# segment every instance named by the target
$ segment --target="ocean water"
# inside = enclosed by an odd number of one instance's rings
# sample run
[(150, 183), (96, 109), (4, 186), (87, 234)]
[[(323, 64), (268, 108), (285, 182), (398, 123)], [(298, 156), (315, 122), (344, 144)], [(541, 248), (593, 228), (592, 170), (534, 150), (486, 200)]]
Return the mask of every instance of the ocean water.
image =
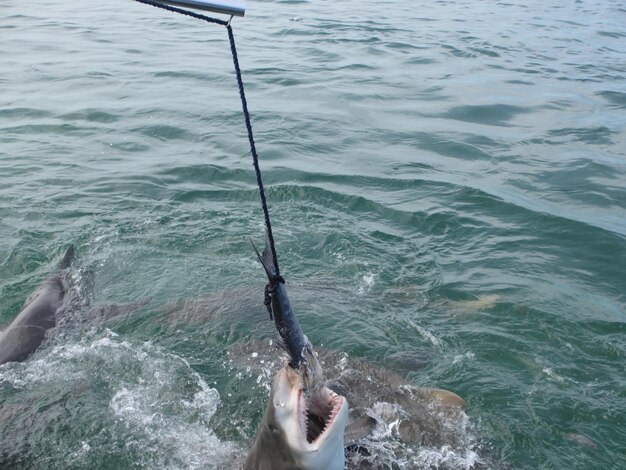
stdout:
[[(402, 447), (391, 434), (380, 441), (381, 462), (389, 468), (626, 469), (626, 9), (621, 1), (357, 1), (248, 1), (246, 18), (233, 21), (282, 271), (301, 324), (313, 344), (396, 369), (412, 384), (450, 389), (467, 400), (467, 445), (463, 450)], [(51, 272), (68, 244), (75, 244), (78, 256), (67, 276), (79, 298), (71, 317), (28, 362), (0, 365), (0, 469), (77, 468), (230, 468), (233, 457), (245, 454), (264, 408), (270, 377), (234, 367), (227, 350), (241, 342), (272, 337), (272, 326), (263, 307), (264, 274), (249, 243), (263, 244), (263, 222), (225, 28), (125, 0), (92, 2), (4, 0), (0, 14), (0, 324), (10, 323), (31, 291)], [(145, 301), (130, 314), (108, 321), (86, 321), (91, 308)]]

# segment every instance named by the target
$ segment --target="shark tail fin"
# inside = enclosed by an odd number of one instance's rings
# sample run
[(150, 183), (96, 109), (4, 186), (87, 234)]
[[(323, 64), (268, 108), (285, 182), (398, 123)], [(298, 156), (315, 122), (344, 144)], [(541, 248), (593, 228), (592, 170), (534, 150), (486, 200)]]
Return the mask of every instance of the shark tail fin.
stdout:
[(73, 245), (70, 245), (66, 251), (66, 252), (62, 260), (59, 265), (59, 269), (63, 270), (64, 269), (68, 268), (71, 263), (72, 262), (75, 255), (75, 249)]
[(276, 276), (276, 269), (274, 263), (274, 258), (268, 236), (267, 231), (266, 232), (266, 236), (265, 247), (262, 254), (260, 254), (254, 243), (250, 240), (259, 260), (263, 266), (269, 280), (272, 281)]

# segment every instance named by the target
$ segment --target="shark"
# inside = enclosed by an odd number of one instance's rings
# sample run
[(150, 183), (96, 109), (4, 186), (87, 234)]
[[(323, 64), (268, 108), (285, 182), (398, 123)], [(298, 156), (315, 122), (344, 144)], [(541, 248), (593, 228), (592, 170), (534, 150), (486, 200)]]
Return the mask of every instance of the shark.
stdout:
[(10, 324), (0, 334), (0, 365), (10, 362), (21, 362), (26, 360), (41, 347), (48, 337), (53, 329), (67, 327), (69, 323), (83, 322), (91, 324), (106, 323), (120, 318), (139, 309), (148, 304), (149, 299), (119, 305), (115, 304), (95, 306), (89, 306), (89, 296), (80, 295), (75, 286), (71, 285), (66, 274), (75, 257), (75, 246), (69, 246), (54, 272), (41, 282), (35, 290), (29, 295), (21, 309)]
[(344, 396), (332, 390), (326, 385), (321, 367), (312, 345), (302, 330), (288, 298), (284, 279), (278, 273), (274, 261), (276, 257), (266, 235), (266, 244), (262, 255), (254, 248), (268, 278), (265, 294), (265, 303), (278, 331), (286, 358), (274, 378), (264, 415), (260, 423), (252, 446), (243, 466), (244, 470), (343, 470), (345, 465), (344, 436), (350, 406)]
[(75, 251), (71, 245), (66, 251), (55, 273), (46, 278), (27, 299), (20, 312), (0, 336), (0, 364), (23, 361), (35, 352), (45, 340), (47, 332), (56, 326), (56, 314), (65, 304), (67, 300), (68, 287), (63, 279), (62, 272), (69, 267), (74, 257)]

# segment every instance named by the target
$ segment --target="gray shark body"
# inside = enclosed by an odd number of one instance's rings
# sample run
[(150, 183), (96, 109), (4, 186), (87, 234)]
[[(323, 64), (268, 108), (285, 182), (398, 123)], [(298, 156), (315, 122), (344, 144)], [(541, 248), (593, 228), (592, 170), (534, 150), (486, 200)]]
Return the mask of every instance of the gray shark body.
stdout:
[(59, 271), (45, 279), (29, 297), (18, 315), (4, 331), (0, 337), (0, 364), (13, 361), (23, 361), (36, 351), (45, 339), (48, 331), (56, 326), (56, 313), (64, 305), (67, 289), (60, 272), (68, 267), (74, 255), (74, 247), (69, 247), (59, 267)]
[(0, 364), (23, 361), (35, 352), (45, 340), (51, 329), (75, 327), (85, 324), (94, 325), (106, 325), (140, 309), (149, 303), (149, 299), (124, 304), (90, 305), (92, 294), (89, 287), (81, 289), (74, 285), (69, 285), (66, 281), (69, 277), (63, 273), (71, 264), (75, 251), (73, 247), (69, 247), (58, 267), (56, 272), (44, 280), (27, 299), (21, 310), (12, 322), (0, 334)]

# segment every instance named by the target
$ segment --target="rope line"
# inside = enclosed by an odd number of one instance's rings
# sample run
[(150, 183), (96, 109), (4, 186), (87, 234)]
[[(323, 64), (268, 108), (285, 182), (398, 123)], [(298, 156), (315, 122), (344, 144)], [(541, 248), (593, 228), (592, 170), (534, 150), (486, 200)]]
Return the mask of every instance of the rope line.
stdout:
[(281, 279), (270, 219), (266, 198), (259, 165), (257, 152), (252, 129), (251, 120), (247, 104), (242, 76), (237, 53), (233, 31), (229, 21), (225, 21), (182, 9), (149, 0), (136, 0), (134, 1), (173, 12), (221, 25), (226, 27), (228, 34), (237, 80), (248, 137), (257, 181), (265, 223), (275, 270), (275, 275), (276, 279)]
[(271, 225), (261, 174), (252, 128), (250, 116), (248, 109), (241, 72), (238, 59), (232, 27), (228, 23), (226, 26), (230, 42), (232, 55), (239, 89), (250, 146), (261, 200), (269, 242), (271, 246), (273, 260), (277, 278), (280, 277), (279, 269)]

